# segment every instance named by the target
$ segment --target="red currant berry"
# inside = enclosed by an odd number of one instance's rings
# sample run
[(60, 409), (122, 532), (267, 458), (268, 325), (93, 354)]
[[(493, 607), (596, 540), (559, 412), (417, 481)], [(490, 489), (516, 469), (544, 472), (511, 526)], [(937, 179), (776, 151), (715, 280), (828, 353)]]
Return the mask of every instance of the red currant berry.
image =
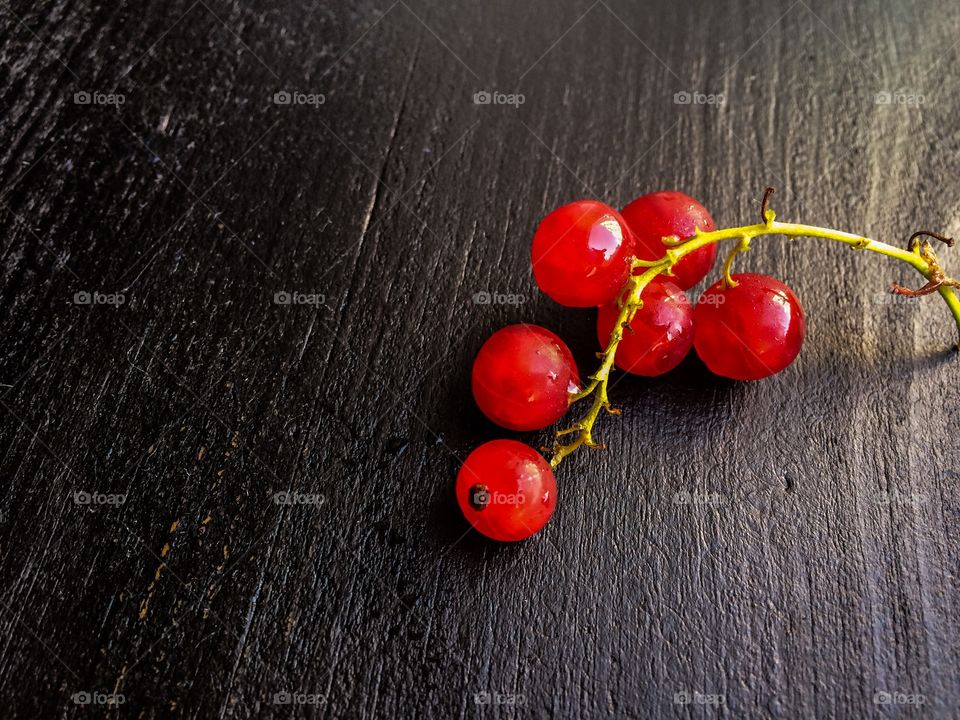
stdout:
[[(641, 196), (632, 202), (622, 211), (622, 215), (633, 235), (636, 255), (639, 259), (652, 261), (662, 259), (667, 248), (661, 240), (666, 236), (676, 236), (682, 240), (692, 237), (697, 229), (706, 232), (715, 230), (715, 223), (706, 209), (691, 197), (677, 191), (660, 191)], [(672, 280), (683, 290), (691, 288), (703, 279), (714, 265), (717, 254), (716, 244), (710, 244), (693, 252), (679, 260), (673, 268)]]
[(542, 456), (531, 447), (514, 440), (493, 440), (482, 445), (471, 453), (463, 464), (456, 480), (456, 494), (458, 503), (465, 517), (475, 529), (487, 537), (500, 541), (516, 541), (526, 539), (540, 530), (550, 518), (556, 506), (556, 482), (552, 469)]
[(481, 348), (474, 362), (472, 373), (472, 389), (477, 405), (490, 420), (505, 428), (524, 431), (544, 428), (554, 423), (564, 415), (569, 405), (569, 394), (579, 390), (579, 377), (574, 359), (568, 347), (557, 335), (539, 326), (517, 324), (503, 328), (492, 335)]
[(721, 280), (705, 291), (694, 310), (695, 335), (694, 344), (698, 355), (711, 371), (718, 375), (738, 380), (756, 380), (776, 374), (790, 365), (800, 351), (804, 337), (805, 324), (803, 310), (796, 296), (788, 286), (772, 277), (759, 274), (739, 274), (732, 276), (737, 286), (728, 289)]
[[(685, 293), (675, 283), (656, 278), (642, 292), (643, 305), (624, 332), (623, 337), (616, 350), (615, 365), (633, 374), (644, 376), (658, 376), (676, 367), (688, 354), (694, 340), (693, 310)], [(606, 347), (620, 311), (616, 302), (600, 307), (597, 320), (597, 334), (601, 347)]]
[(552, 211), (540, 224), (533, 239), (532, 252), (533, 269), (536, 281), (543, 292), (560, 304), (573, 307), (586, 307), (597, 306), (614, 300), (629, 276), (631, 261), (634, 251), (632, 239), (625, 223), (617, 211), (601, 202), (588, 200), (571, 203)]

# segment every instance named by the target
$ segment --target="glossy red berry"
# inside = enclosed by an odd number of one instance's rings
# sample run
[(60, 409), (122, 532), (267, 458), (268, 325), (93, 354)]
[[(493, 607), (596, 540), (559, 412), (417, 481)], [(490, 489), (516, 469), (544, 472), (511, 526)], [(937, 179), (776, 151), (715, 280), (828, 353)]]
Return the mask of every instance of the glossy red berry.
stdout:
[(481, 348), (474, 362), (472, 374), (472, 389), (477, 405), (490, 420), (505, 428), (524, 431), (544, 428), (554, 423), (564, 415), (569, 405), (569, 393), (579, 391), (579, 379), (576, 364), (568, 347), (557, 335), (539, 326), (523, 324), (517, 324), (503, 328), (492, 335)]
[(556, 481), (552, 470), (544, 458), (531, 447), (514, 440), (493, 440), (480, 446), (469, 455), (461, 468), (456, 481), (456, 494), (458, 503), (465, 517), (475, 529), (487, 537), (500, 541), (516, 541), (526, 539), (540, 530), (550, 518), (556, 506)]
[[(637, 257), (643, 260), (660, 260), (667, 250), (661, 239), (666, 236), (675, 236), (681, 239), (692, 238), (697, 228), (705, 232), (716, 230), (714, 221), (706, 209), (694, 199), (682, 193), (674, 191), (660, 191), (641, 196), (632, 202), (622, 211), (622, 215), (632, 233)], [(687, 290), (701, 281), (715, 264), (717, 253), (716, 244), (710, 244), (687, 255), (675, 264), (671, 278), (682, 290)]]
[(597, 306), (614, 300), (629, 276), (631, 259), (634, 254), (633, 243), (623, 219), (617, 211), (601, 202), (586, 200), (571, 203), (554, 210), (540, 224), (533, 239), (532, 252), (533, 269), (536, 281), (543, 292), (562, 305), (574, 307), (586, 307)]
[[(645, 288), (641, 295), (643, 306), (636, 313), (617, 348), (615, 364), (622, 369), (641, 376), (658, 376), (676, 367), (688, 354), (694, 340), (693, 309), (685, 293), (675, 283), (657, 278)], [(615, 302), (599, 308), (597, 323), (597, 334), (601, 347), (606, 347), (620, 310)]]
[(790, 365), (800, 351), (803, 342), (805, 326), (803, 310), (796, 296), (788, 286), (772, 277), (759, 274), (739, 274), (732, 276), (737, 286), (727, 289), (722, 280), (705, 291), (694, 310), (695, 337), (694, 342), (697, 353), (710, 370), (716, 374), (738, 380), (756, 380), (776, 374)]

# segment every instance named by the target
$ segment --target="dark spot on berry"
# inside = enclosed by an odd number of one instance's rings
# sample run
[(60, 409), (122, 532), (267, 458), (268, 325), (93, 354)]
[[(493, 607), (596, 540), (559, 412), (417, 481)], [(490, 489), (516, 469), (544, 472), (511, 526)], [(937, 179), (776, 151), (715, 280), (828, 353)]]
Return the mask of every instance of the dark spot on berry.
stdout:
[(469, 491), (469, 502), (471, 507), (477, 511), (482, 511), (490, 503), (489, 491), (486, 485), (480, 484), (474, 484)]

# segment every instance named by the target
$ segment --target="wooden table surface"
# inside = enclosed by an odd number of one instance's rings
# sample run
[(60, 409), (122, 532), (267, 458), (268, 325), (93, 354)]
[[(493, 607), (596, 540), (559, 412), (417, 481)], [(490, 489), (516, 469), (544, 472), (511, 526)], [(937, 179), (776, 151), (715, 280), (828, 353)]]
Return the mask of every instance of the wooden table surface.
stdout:
[(545, 444), (550, 433), (510, 434), (491, 425), (472, 404), (470, 361), (492, 331), (519, 320), (547, 326), (568, 341), (585, 373), (595, 361), (594, 312), (558, 307), (535, 288), (528, 253), (536, 223), (555, 206), (589, 196), (620, 206), (643, 192), (678, 188), (702, 200), (722, 227), (756, 221), (762, 188), (774, 184), (778, 218), (846, 229), (900, 245), (918, 227), (960, 233), (959, 6), (946, 0), (851, 5), (823, 0), (714, 2), (365, 0), (355, 3), (177, 0), (160, 3), (0, 1), (0, 230), (3, 304), (0, 313), (0, 692), (4, 717), (688, 718), (960, 718), (960, 442), (960, 361), (949, 350), (957, 331), (941, 301), (891, 302), (888, 284), (921, 280), (898, 262), (819, 240), (759, 239), (739, 267), (778, 275), (796, 289), (809, 318), (802, 355), (785, 373), (750, 385), (717, 380), (693, 357), (661, 380), (616, 376), (612, 396), (624, 415), (601, 420), (606, 452), (579, 452), (559, 469), (559, 509), (543, 532), (522, 545), (494, 545), (468, 530), (452, 498), (453, 477), (469, 450), (495, 436)]

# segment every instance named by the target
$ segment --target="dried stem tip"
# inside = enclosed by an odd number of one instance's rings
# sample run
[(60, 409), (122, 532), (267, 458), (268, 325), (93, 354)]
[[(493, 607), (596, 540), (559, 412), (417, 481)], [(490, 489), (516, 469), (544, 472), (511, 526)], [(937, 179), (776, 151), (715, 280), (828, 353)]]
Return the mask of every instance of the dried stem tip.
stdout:
[(766, 187), (762, 200), (761, 211), (761, 223), (767, 223), (767, 218), (768, 204), (770, 196), (775, 193), (775, 188), (771, 187)]
[(914, 243), (924, 236), (933, 238), (942, 242), (952, 248), (955, 243), (954, 239), (941, 234), (926, 230), (919, 230), (911, 235), (908, 241), (907, 249), (912, 251), (918, 246)]

